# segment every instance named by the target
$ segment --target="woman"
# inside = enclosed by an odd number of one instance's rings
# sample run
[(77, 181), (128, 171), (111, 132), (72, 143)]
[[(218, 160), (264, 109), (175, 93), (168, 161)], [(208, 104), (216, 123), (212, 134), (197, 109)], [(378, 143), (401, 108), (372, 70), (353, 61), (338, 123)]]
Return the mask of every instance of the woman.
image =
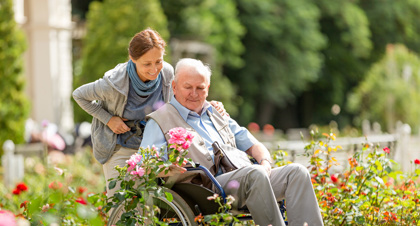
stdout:
[[(174, 75), (174, 68), (163, 60), (166, 43), (157, 32), (151, 29), (146, 29), (136, 34), (130, 41), (128, 50), (130, 61), (120, 64), (105, 73), (104, 77), (94, 82), (86, 84), (76, 89), (73, 93), (73, 97), (82, 109), (93, 116), (92, 125), (92, 139), (94, 156), (103, 165), (104, 175), (107, 182), (107, 196), (111, 197), (119, 187), (109, 190), (108, 185), (108, 179), (118, 177), (118, 172), (114, 169), (116, 165), (124, 166), (131, 155), (137, 152), (142, 138), (135, 132), (141, 132), (138, 127), (128, 127), (134, 122), (138, 125), (148, 114), (155, 110), (165, 102), (169, 102), (173, 94), (171, 85)], [(219, 110), (218, 102), (212, 104)], [(218, 111), (225, 111), (221, 105), (222, 109)]]

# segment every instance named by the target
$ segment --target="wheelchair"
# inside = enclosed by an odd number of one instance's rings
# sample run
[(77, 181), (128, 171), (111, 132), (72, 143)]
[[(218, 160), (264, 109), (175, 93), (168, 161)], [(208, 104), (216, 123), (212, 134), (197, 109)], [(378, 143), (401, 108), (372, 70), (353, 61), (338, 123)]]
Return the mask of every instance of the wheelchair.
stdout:
[[(201, 216), (212, 215), (219, 212), (219, 205), (213, 200), (209, 200), (206, 198), (215, 194), (213, 191), (200, 185), (189, 183), (176, 183), (170, 187), (172, 188), (163, 187), (165, 192), (169, 192), (174, 199), (170, 201), (164, 197), (156, 197), (151, 193), (153, 205), (159, 208), (159, 211), (154, 214), (158, 218), (159, 222), (163, 222), (169, 225), (179, 225), (184, 226), (195, 225), (199, 225), (199, 223), (195, 221), (196, 216), (201, 215)], [(211, 181), (224, 201), (226, 203), (226, 194), (222, 187), (208, 169), (198, 164), (197, 163), (195, 168), (191, 167), (186, 167), (188, 171), (202, 171)], [(115, 225), (124, 214), (124, 205), (121, 205), (112, 211), (107, 225)], [(236, 218), (241, 221), (248, 221), (252, 220), (252, 217), (247, 209), (243, 208), (235, 211)], [(286, 210), (284, 200), (278, 204), (284, 220)], [(285, 223), (287, 225), (286, 220)]]

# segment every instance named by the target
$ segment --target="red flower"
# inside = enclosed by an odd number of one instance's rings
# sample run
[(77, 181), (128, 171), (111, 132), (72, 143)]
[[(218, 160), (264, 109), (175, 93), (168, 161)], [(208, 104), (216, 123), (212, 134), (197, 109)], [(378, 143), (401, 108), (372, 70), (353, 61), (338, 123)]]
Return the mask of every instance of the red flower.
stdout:
[(420, 165), (420, 160), (419, 159), (415, 159), (414, 162), (415, 164)]
[(388, 147), (384, 147), (386, 148), (383, 148), (383, 151), (388, 154), (390, 153), (390, 149)]
[(86, 205), (87, 203), (84, 199), (80, 197), (81, 198), (77, 198), (75, 201), (83, 205)]
[(84, 187), (78, 187), (78, 193), (82, 194), (83, 193), (88, 189)]
[(30, 201), (25, 201), (20, 204), (20, 208), (24, 207), (26, 210), (27, 206), (27, 203)]
[(22, 183), (17, 184), (16, 189), (20, 190), (21, 191), (27, 191), (28, 189), (27, 185), (26, 184), (22, 182)]
[(56, 190), (61, 188), (63, 186), (61, 182), (54, 181), (50, 183), (48, 187), (51, 189), (52, 189)]
[(15, 195), (19, 195), (21, 191), (20, 190), (16, 188), (17, 189), (15, 189), (11, 192)]
[(331, 179), (333, 183), (335, 183), (339, 180), (338, 179), (334, 174), (332, 176), (331, 174)]

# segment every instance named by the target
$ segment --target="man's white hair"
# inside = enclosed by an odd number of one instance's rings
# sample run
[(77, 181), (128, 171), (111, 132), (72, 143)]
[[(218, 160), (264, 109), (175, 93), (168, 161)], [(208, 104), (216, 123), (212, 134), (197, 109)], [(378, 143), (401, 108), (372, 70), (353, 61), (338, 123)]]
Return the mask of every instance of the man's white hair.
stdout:
[(175, 69), (175, 75), (174, 79), (176, 83), (178, 79), (178, 74), (182, 69), (187, 68), (192, 71), (194, 71), (201, 75), (205, 76), (209, 84), (210, 84), (211, 70), (209, 66), (202, 63), (202, 61), (196, 59), (188, 58), (181, 58), (177, 63)]

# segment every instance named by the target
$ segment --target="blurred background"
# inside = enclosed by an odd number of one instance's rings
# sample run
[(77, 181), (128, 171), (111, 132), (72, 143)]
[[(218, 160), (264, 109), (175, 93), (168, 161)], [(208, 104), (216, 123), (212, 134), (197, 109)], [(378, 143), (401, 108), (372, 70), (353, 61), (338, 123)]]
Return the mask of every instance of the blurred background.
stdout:
[[(418, 137), (420, 121), (420, 0), (397, 1), (391, 0), (258, 0), (38, 0), (0, 0), (0, 127), (0, 144), (9, 138), (16, 143), (25, 143), (34, 138), (27, 128), (33, 128), (45, 120), (54, 125), (67, 144), (75, 141), (74, 130), (83, 122), (90, 122), (92, 118), (76, 105), (71, 97), (72, 91), (79, 86), (102, 77), (105, 72), (117, 64), (128, 60), (127, 47), (132, 36), (148, 26), (158, 31), (168, 43), (165, 59), (174, 66), (179, 58), (188, 57), (198, 58), (211, 65), (213, 73), (209, 99), (222, 101), (230, 115), (242, 125), (249, 125), (254, 132), (265, 131), (260, 137), (265, 140), (269, 134), (276, 134), (275, 140), (292, 140), (307, 136), (312, 128), (319, 128), (337, 133), (344, 137), (358, 137), (371, 134), (396, 134), (401, 128), (410, 135)], [(28, 126), (28, 119), (32, 120), (32, 126)], [(418, 154), (418, 148), (410, 149)]]

